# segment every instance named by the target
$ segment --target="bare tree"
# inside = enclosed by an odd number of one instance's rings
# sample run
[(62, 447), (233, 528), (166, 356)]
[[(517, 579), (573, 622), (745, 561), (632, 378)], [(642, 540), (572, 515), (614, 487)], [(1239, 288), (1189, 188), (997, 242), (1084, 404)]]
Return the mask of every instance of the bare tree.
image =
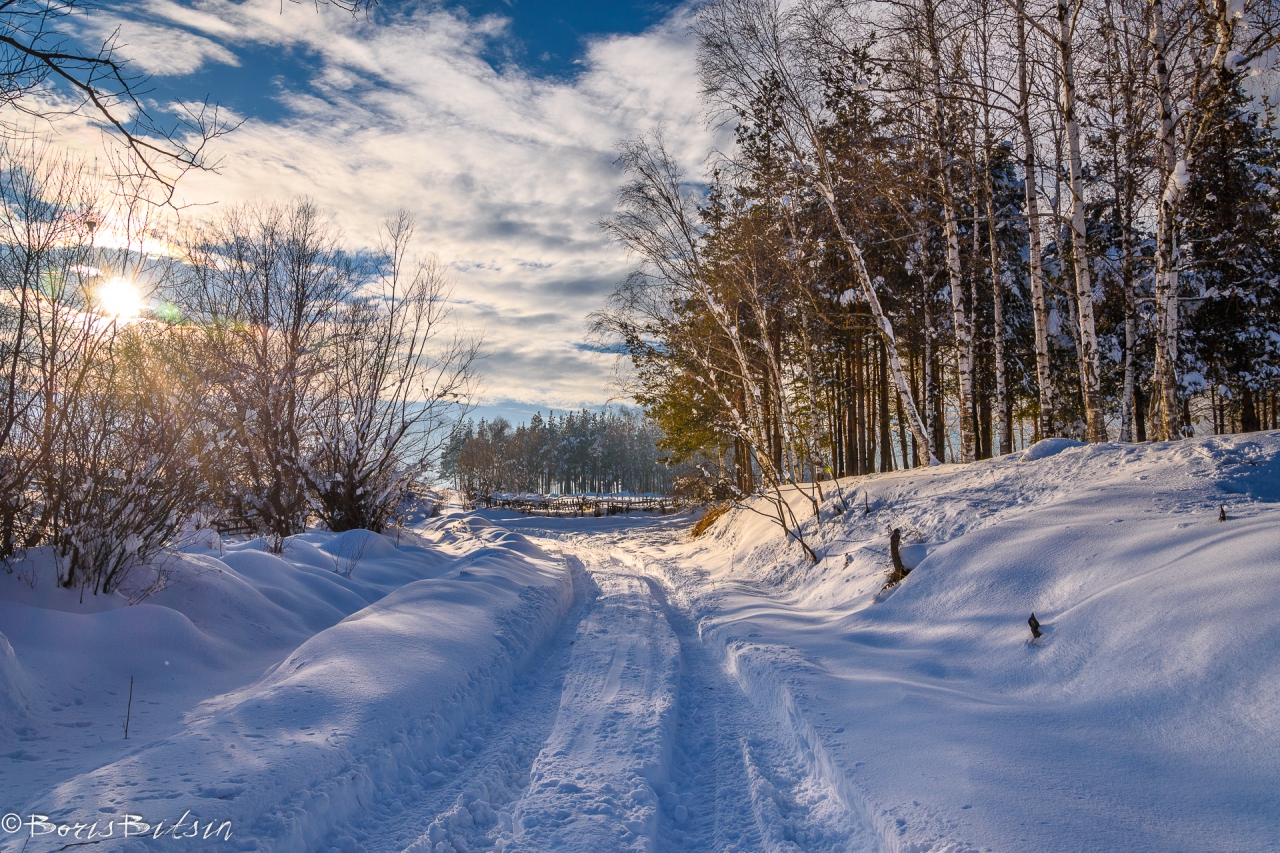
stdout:
[[(174, 381), (164, 329), (138, 322), (119, 329), (93, 360), (90, 380), (83, 392), (61, 402), (67, 429), (56, 468), (60, 479), (57, 528), (53, 541), (61, 560), (59, 584), (107, 594), (122, 588), (136, 601), (164, 585), (165, 572), (152, 564), (179, 537), (188, 519), (197, 511), (204, 489), (203, 473), (197, 459), (197, 423), (202, 411), (201, 388)], [(139, 580), (134, 573), (149, 564), (153, 572)]]
[(920, 19), (915, 23), (926, 46), (933, 137), (946, 243), (946, 261), (951, 299), (956, 349), (961, 462), (973, 462), (977, 455), (978, 436), (974, 429), (973, 406), (973, 371), (974, 353), (973, 324), (965, 305), (961, 258), (959, 227), (956, 205), (957, 196), (953, 172), (956, 156), (943, 71), (943, 45), (938, 17), (941, 4), (933, 0), (921, 0), (911, 12)]
[(985, 216), (989, 255), (989, 271), (993, 310), (993, 341), (995, 372), (995, 402), (997, 429), (995, 454), (1005, 455), (1012, 452), (1012, 405), (1009, 398), (1004, 309), (1006, 271), (1002, 262), (1000, 233), (1007, 217), (997, 207), (994, 176), (997, 136), (1003, 128), (997, 126), (997, 115), (1011, 110), (1001, 109), (1002, 80), (1009, 69), (1001, 66), (997, 31), (1009, 22), (997, 16), (997, 6), (987, 0), (976, 0), (974, 12), (974, 26), (978, 35), (971, 48), (973, 71), (973, 99), (977, 112), (977, 122), (981, 137), (979, 162), (982, 176), (980, 191)]
[[(635, 340), (640, 336), (658, 334), (678, 352), (671, 363), (687, 364), (689, 382), (696, 383), (726, 417), (728, 430), (750, 450), (750, 464), (758, 471), (775, 520), (815, 562), (816, 555), (805, 541), (788, 499), (799, 493), (817, 510), (812, 487), (801, 487), (803, 465), (788, 464), (787, 450), (774, 437), (775, 424), (789, 420), (787, 431), (796, 426), (783, 410), (781, 374), (785, 369), (777, 348), (772, 345), (771, 322), (761, 298), (760, 269), (748, 252), (715, 269), (706, 254), (697, 200), (667, 149), (660, 133), (622, 143), (619, 163), (630, 178), (619, 192), (619, 211), (601, 226), (644, 265), (619, 288), (612, 311), (595, 315), (596, 326)], [(683, 306), (693, 306), (696, 316), (685, 323)]]
[(1145, 436), (1145, 424), (1138, 402), (1139, 387), (1138, 362), (1140, 308), (1137, 290), (1146, 265), (1137, 229), (1140, 210), (1152, 182), (1147, 165), (1151, 149), (1153, 100), (1146, 76), (1150, 42), (1143, 26), (1143, 3), (1132, 0), (1104, 0), (1096, 12), (1096, 34), (1103, 48), (1094, 52), (1089, 73), (1092, 83), (1089, 100), (1092, 107), (1091, 133), (1100, 160), (1099, 183), (1109, 185), (1111, 198), (1098, 201), (1111, 206), (1111, 227), (1119, 246), (1098, 255), (1100, 281), (1118, 283), (1123, 314), (1123, 376), (1120, 389), (1119, 440), (1128, 442)]
[(1032, 306), (1037, 387), (1039, 402), (1039, 434), (1045, 438), (1053, 434), (1053, 386), (1049, 356), (1048, 327), (1048, 312), (1046, 308), (1038, 182), (1037, 140), (1032, 128), (1032, 68), (1027, 37), (1026, 0), (1017, 0), (1015, 12), (1018, 95), (1016, 112), (1022, 138), (1027, 230), (1028, 234), (1028, 272)]
[(5, 297), (0, 304), (0, 352), (4, 356), (3, 420), (0, 424), (0, 474), (4, 479), (0, 557), (41, 542), (59, 518), (58, 496), (61, 492), (58, 443), (70, 429), (63, 400), (75, 399), (87, 382), (94, 354), (106, 344), (114, 330), (84, 313), (93, 296), (83, 271), (91, 270), (90, 224), (100, 216), (89, 172), (84, 165), (33, 140), (0, 142), (0, 271)]
[(415, 224), (406, 210), (383, 223), (382, 275), (349, 300), (337, 316), (323, 407), (318, 415), (319, 445), (307, 472), (320, 517), (335, 532), (359, 527), (380, 532), (404, 505), (404, 498), (432, 469), (453, 425), (468, 411), (476, 385), (480, 340), (450, 328), (450, 284), (434, 260), (415, 260), (409, 256)]
[(311, 510), (308, 480), (308, 462), (317, 449), (316, 415), (323, 410), (321, 397), (332, 390), (325, 377), (332, 366), (332, 350), (326, 347), (338, 316), (361, 283), (353, 260), (340, 246), (337, 231), (313, 202), (302, 198), (288, 204), (245, 204), (231, 209), (187, 236), (185, 276), (176, 289), (176, 301), (190, 312), (206, 342), (205, 369), (215, 391), (220, 424), (210, 439), (223, 455), (220, 472), (225, 513), (278, 542), (303, 529)]
[[(209, 157), (209, 144), (232, 129), (221, 117), (216, 103), (174, 104), (175, 113), (166, 117), (149, 103), (146, 77), (134, 73), (116, 54), (116, 35), (109, 37), (95, 50), (84, 50), (69, 34), (70, 19), (77, 14), (91, 14), (104, 5), (93, 0), (6, 0), (0, 4), (0, 103), (27, 115), (50, 121), (72, 114), (83, 115), (106, 130), (123, 148), (125, 156), (113, 159), (122, 177), (140, 177), (159, 189), (158, 202), (171, 203), (176, 183), (187, 171), (217, 166)], [(0, 125), (0, 134), (13, 135), (15, 127)], [(66, 99), (47, 97), (52, 90)]]
[[(49, 544), (59, 560), (59, 584), (109, 595), (169, 545), (198, 502), (200, 472), (194, 463), (190, 417), (201, 409), (191, 398), (199, 388), (176, 381), (163, 345), (165, 335), (161, 327), (132, 319), (141, 304), (127, 305), (132, 288), (125, 275), (143, 283), (164, 274), (166, 266), (136, 252), (147, 217), (131, 216), (124, 196), (110, 194), (84, 164), (31, 140), (0, 145), (0, 284), (0, 344), (5, 366), (3, 429), (0, 433), (0, 470), (4, 477), (2, 558), (11, 557), (26, 549)], [(92, 244), (96, 225), (106, 217), (122, 222), (124, 245), (101, 248)], [(140, 596), (153, 589), (163, 576), (155, 572), (132, 588)]]
[(1028, 13), (1025, 4), (1019, 1), (1015, 7), (1021, 19), (1047, 39), (1055, 48), (1057, 61), (1055, 69), (1060, 87), (1058, 107), (1066, 144), (1070, 212), (1067, 220), (1071, 234), (1070, 246), (1076, 298), (1080, 380), (1089, 441), (1099, 442), (1107, 439), (1105, 417), (1102, 407), (1100, 383), (1101, 362), (1096, 329), (1093, 286), (1090, 272), (1082, 136), (1079, 115), (1079, 97), (1077, 81), (1077, 50), (1081, 17), (1085, 7), (1083, 0), (1055, 0), (1055, 23), (1049, 24)]

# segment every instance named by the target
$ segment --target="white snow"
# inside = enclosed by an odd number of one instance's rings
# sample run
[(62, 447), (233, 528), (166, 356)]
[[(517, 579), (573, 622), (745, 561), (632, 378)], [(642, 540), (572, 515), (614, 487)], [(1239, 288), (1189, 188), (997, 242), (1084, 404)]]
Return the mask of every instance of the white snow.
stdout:
[(574, 850), (655, 850), (658, 792), (667, 781), (679, 666), (679, 644), (647, 584), (643, 579), (600, 572), (592, 575), (598, 590), (596, 605), (579, 624), (555, 725), (532, 768), (530, 787), (514, 812), (514, 837), (519, 840), (506, 850), (538, 851), (567, 848)]
[[(370, 801), (413, 797), (447, 761), (453, 742), (466, 723), (510, 691), (514, 674), (554, 631), (572, 599), (568, 569), (521, 537), (474, 518), (455, 520), (435, 531), (435, 542), (397, 546), (373, 533), (294, 537), (278, 557), (245, 545), (220, 557), (188, 555), (173, 586), (134, 608), (108, 599), (80, 614), (74, 597), (39, 578), (35, 589), (7, 577), (0, 621), (26, 675), (43, 686), (2, 731), (10, 767), (1, 789), (8, 813), (48, 815), (50, 824), (99, 823), (102, 834), (111, 820), (132, 813), (151, 825), (198, 821), (230, 821), (237, 849), (326, 850), (342, 825)], [(130, 675), (135, 677), (129, 741), (121, 737)], [(53, 833), (31, 839), (30, 850), (54, 849), (67, 841)], [(18, 683), (6, 661), (5, 686)], [(333, 552), (351, 577), (336, 573)], [(9, 701), (22, 701), (18, 691), (7, 689)]]
[(1176, 163), (1173, 171), (1169, 174), (1163, 196), (1164, 201), (1171, 206), (1176, 206), (1184, 195), (1186, 188), (1190, 185), (1191, 176), (1186, 159), (1179, 159)]
[[(698, 540), (688, 539), (689, 517), (529, 518), (506, 510), (446, 514), (394, 539), (364, 532), (295, 536), (278, 556), (209, 535), (174, 560), (171, 586), (134, 607), (121, 596), (85, 599), (48, 583), (49, 555), (37, 554), (0, 581), (0, 806), (29, 824), (0, 836), (0, 849), (55, 850), (112, 820), (114, 837), (98, 849), (153, 849), (158, 840), (122, 839), (121, 814), (176, 835), (191, 849), (298, 851), (734, 851), (1260, 851), (1280, 848), (1280, 433), (1131, 446), (1049, 440), (1008, 458), (825, 483), (821, 525), (809, 519), (803, 531), (822, 559), (813, 565), (763, 515), (736, 509)], [(909, 577), (885, 591), (890, 529), (900, 528)], [(31, 814), (68, 827), (29, 839)], [(130, 676), (134, 678), (129, 740), (122, 739)], [(1034, 610), (1045, 635), (1033, 645), (1026, 619)], [(229, 820), (230, 841), (204, 837)]]
[[(824, 559), (812, 567), (760, 517), (733, 513), (713, 526), (710, 541), (668, 549), (651, 567), (678, 589), (748, 696), (809, 745), (812, 766), (857, 810), (866, 813), (886, 850), (1071, 850), (1187, 851), (1280, 849), (1280, 509), (1280, 435), (1274, 433), (1156, 445), (1075, 446), (1060, 440), (1002, 460), (849, 480), (825, 504), (850, 509), (811, 535)], [(899, 586), (883, 594), (890, 527), (903, 529), (905, 561), (916, 568)], [(1044, 626), (1045, 637), (1032, 646), (1027, 619), (1033, 610)]]

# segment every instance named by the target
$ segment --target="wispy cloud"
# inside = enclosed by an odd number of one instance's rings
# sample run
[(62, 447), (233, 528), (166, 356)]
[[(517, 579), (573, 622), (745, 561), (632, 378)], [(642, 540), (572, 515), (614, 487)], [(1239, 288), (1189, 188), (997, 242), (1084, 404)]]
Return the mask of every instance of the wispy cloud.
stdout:
[(154, 76), (182, 76), (194, 73), (210, 64), (239, 65), (239, 60), (233, 51), (216, 41), (188, 30), (144, 20), (122, 18), (117, 15), (103, 13), (84, 19), (82, 35), (102, 43), (111, 43), (118, 57), (128, 62), (131, 70)]
[(185, 201), (196, 203), (306, 194), (332, 210), (354, 241), (373, 241), (379, 219), (401, 205), (418, 214), (422, 248), (436, 254), (455, 273), (459, 317), (484, 331), (490, 348), (488, 390), (493, 397), (561, 407), (606, 399), (612, 357), (582, 349), (584, 316), (601, 305), (626, 268), (627, 259), (603, 238), (595, 223), (609, 213), (619, 177), (612, 165), (616, 141), (663, 122), (672, 130), (675, 147), (695, 169), (711, 141), (699, 127), (692, 45), (681, 13), (641, 35), (603, 39), (589, 46), (582, 72), (572, 80), (541, 80), (513, 67), (496, 70), (481, 57), (487, 45), (504, 34), (502, 18), (473, 19), (424, 5), (371, 22), (268, 0), (201, 0), (189, 6), (168, 0), (152, 0), (117, 12), (121, 40), (148, 69), (164, 65), (166, 40), (188, 66), (203, 67), (202, 87), (216, 96), (220, 65), (263, 45), (306, 59), (297, 73), (272, 81), (284, 108), (278, 121), (249, 120), (220, 143), (221, 173), (192, 175), (181, 188)]

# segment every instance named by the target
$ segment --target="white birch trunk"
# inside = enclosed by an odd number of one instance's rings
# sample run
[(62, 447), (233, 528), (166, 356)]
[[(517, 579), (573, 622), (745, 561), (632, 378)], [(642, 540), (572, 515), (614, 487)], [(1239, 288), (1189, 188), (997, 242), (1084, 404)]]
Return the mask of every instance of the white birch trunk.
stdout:
[(1063, 116), (1068, 146), (1069, 184), (1071, 195), (1070, 225), (1072, 233), (1073, 255), (1078, 311), (1079, 353), (1081, 384), (1089, 442), (1107, 441), (1105, 422), (1100, 405), (1100, 358), (1095, 325), (1093, 293), (1087, 254), (1087, 239), (1085, 201), (1083, 195), (1083, 174), (1081, 132), (1075, 109), (1076, 94), (1072, 37), (1074, 15), (1071, 0), (1058, 0), (1058, 47), (1061, 66)]
[(930, 0), (924, 2), (934, 96), (933, 101), (935, 136), (942, 195), (948, 276), (957, 349), (957, 362), (959, 421), (961, 460), (966, 463), (976, 460), (976, 435), (973, 429), (972, 335), (963, 295), (958, 227), (951, 176), (951, 153), (946, 138), (944, 96), (942, 81), (940, 46), (936, 35), (935, 4)]
[(1167, 59), (1167, 41), (1162, 0), (1151, 0), (1153, 57), (1160, 116), (1158, 164), (1163, 191), (1159, 200), (1156, 234), (1155, 309), (1156, 314), (1153, 419), (1156, 440), (1172, 440), (1178, 437), (1178, 386), (1176, 366), (1177, 356), (1178, 303), (1177, 241), (1174, 233), (1176, 209), (1182, 190), (1178, 180), (1185, 180), (1185, 165), (1180, 174), (1176, 133), (1177, 117), (1174, 109), (1171, 82)]
[(1047, 326), (1048, 322), (1044, 286), (1037, 180), (1036, 144), (1030, 121), (1030, 83), (1026, 33), (1025, 0), (1018, 0), (1016, 9), (1017, 15), (1018, 83), (1019, 88), (1018, 119), (1023, 137), (1024, 151), (1023, 159), (1027, 222), (1029, 242), (1029, 279), (1032, 308), (1037, 381), (1039, 397), (1039, 434), (1042, 439), (1053, 434), (1053, 407)]
[(985, 200), (989, 242), (991, 281), (993, 300), (993, 337), (996, 387), (995, 392), (995, 406), (997, 410), (997, 436), (993, 443), (994, 455), (1006, 455), (1012, 452), (1012, 430), (1007, 403), (1007, 381), (1004, 346), (1003, 294), (1002, 270), (1000, 259), (990, 155), (993, 144), (988, 126), (985, 135), (985, 190), (986, 196)]

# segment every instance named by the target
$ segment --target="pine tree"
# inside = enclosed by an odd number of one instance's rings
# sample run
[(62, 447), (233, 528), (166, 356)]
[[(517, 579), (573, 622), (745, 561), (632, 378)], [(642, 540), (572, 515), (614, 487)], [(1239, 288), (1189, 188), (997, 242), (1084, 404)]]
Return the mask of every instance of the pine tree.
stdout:
[(1274, 388), (1280, 376), (1280, 194), (1280, 144), (1234, 79), (1223, 97), (1217, 99), (1212, 118), (1214, 131), (1211, 145), (1199, 160), (1185, 199), (1182, 226), (1188, 271), (1183, 297), (1191, 307), (1183, 334), (1189, 380), (1202, 376), (1210, 391), (1216, 432), (1254, 431), (1260, 428), (1257, 393)]

